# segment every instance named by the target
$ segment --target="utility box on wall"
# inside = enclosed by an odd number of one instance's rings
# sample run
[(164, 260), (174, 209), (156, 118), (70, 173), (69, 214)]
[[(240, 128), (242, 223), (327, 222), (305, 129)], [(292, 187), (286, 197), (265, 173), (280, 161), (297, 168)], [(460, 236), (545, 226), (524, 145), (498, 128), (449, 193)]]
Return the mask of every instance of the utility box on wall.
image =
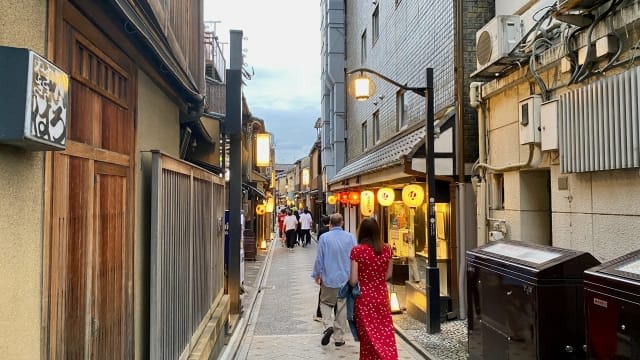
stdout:
[(55, 150), (64, 150), (66, 146), (67, 124), (69, 100), (69, 78), (65, 72), (41, 56), (28, 49), (0, 46), (0, 81), (3, 85), (0, 89), (0, 143), (18, 146), (28, 150), (38, 151)]
[(519, 137), (521, 145), (535, 143), (540, 143), (540, 115), (541, 97), (538, 95), (533, 95), (529, 97), (519, 101)]
[(583, 281), (583, 271), (600, 263), (589, 253), (516, 241), (501, 240), (492, 242), (467, 252), (468, 344), (469, 358), (489, 360), (514, 359), (585, 359), (585, 327)]
[(640, 359), (640, 250), (638, 250), (585, 271), (585, 296), (587, 316), (588, 351), (589, 359)]

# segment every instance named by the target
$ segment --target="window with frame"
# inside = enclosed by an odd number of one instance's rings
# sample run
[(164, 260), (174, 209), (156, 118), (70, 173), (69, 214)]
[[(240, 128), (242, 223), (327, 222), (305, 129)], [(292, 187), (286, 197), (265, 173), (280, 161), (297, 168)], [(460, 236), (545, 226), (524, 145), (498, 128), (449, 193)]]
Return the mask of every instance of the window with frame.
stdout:
[(367, 30), (363, 31), (361, 38), (361, 63), (363, 63), (366, 61), (367, 55), (367, 36), (366, 31)]
[(380, 139), (380, 135), (379, 116), (379, 110), (378, 110), (373, 113), (372, 124), (373, 130), (372, 128), (373, 134), (373, 144), (379, 143)]
[(372, 18), (372, 44), (376, 44), (375, 43), (379, 37), (379, 5), (377, 5), (373, 13)]
[(406, 92), (407, 91), (401, 90), (396, 93), (396, 130), (400, 130), (407, 125), (407, 116), (408, 106)]
[(368, 145), (367, 126), (367, 121), (363, 121), (361, 127), (361, 132), (362, 140), (361, 138), (362, 147), (362, 151), (364, 151), (367, 149)]

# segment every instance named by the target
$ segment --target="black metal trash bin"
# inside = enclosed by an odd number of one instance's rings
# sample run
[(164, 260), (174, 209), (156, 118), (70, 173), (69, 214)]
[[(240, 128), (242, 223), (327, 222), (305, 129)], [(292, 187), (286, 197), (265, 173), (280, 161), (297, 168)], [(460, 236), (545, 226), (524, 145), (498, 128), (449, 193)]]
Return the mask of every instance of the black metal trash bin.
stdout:
[(620, 360), (640, 359), (640, 250), (638, 250), (585, 271), (585, 296), (587, 315), (587, 339), (589, 359), (616, 359)]
[(497, 360), (504, 359), (586, 359), (584, 348), (585, 340), (583, 278), (583, 271), (600, 263), (589, 253), (516, 241), (503, 240), (492, 242), (467, 252), (468, 348), (471, 359)]

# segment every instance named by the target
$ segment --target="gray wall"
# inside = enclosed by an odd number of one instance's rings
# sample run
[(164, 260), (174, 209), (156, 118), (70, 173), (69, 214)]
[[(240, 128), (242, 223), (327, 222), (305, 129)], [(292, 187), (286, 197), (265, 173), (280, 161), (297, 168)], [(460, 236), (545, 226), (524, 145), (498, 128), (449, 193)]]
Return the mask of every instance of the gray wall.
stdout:
[[(372, 17), (375, 7), (370, 1), (348, 1), (346, 7), (346, 41), (347, 51), (346, 68), (369, 67), (398, 82), (413, 87), (422, 87), (426, 85), (425, 69), (431, 66), (434, 70), (435, 113), (455, 104), (454, 41), (454, 2), (450, 0), (403, 0), (396, 6), (394, 1), (379, 2), (380, 36), (374, 44), (372, 37)], [(396, 93), (399, 88), (373, 76), (377, 86), (376, 97), (363, 102), (359, 102), (347, 97), (348, 144), (347, 161), (351, 160), (362, 154), (361, 123), (368, 120), (369, 149), (372, 145), (372, 114), (378, 110), (380, 114), (381, 142), (396, 134)], [(464, 27), (465, 99), (468, 99), (469, 74), (475, 70), (475, 32), (494, 15), (493, 1), (477, 1), (465, 0), (463, 4), (465, 14)], [(465, 148), (467, 162), (473, 162), (477, 157), (477, 132), (475, 111), (465, 105)], [(409, 105), (408, 124), (425, 120), (423, 97), (412, 93), (407, 93)], [(361, 37), (366, 28), (367, 36), (367, 59), (361, 62)]]

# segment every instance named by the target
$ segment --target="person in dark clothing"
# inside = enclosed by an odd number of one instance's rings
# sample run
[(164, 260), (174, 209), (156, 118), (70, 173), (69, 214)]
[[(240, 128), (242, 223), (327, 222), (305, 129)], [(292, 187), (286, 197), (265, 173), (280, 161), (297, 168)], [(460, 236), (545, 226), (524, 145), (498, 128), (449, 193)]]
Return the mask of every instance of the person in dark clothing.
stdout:
[[(329, 216), (325, 215), (324, 214), (321, 218), (321, 222), (320, 222), (318, 231), (316, 239), (316, 242), (319, 241), (321, 235), (329, 231), (330, 229), (329, 224), (330, 220)], [(314, 318), (315, 321), (322, 321), (322, 314), (320, 308), (320, 292), (319, 292), (317, 305), (316, 314)], [(336, 308), (334, 306), (334, 313)]]
[(322, 234), (329, 231), (329, 218), (327, 215), (323, 215), (321, 219), (321, 220), (316, 238), (316, 242), (317, 242)]
[(298, 210), (294, 210), (293, 213), (293, 214), (296, 218), (297, 222), (296, 231), (296, 243), (297, 245), (301, 245), (302, 235), (301, 231), (300, 216)]

